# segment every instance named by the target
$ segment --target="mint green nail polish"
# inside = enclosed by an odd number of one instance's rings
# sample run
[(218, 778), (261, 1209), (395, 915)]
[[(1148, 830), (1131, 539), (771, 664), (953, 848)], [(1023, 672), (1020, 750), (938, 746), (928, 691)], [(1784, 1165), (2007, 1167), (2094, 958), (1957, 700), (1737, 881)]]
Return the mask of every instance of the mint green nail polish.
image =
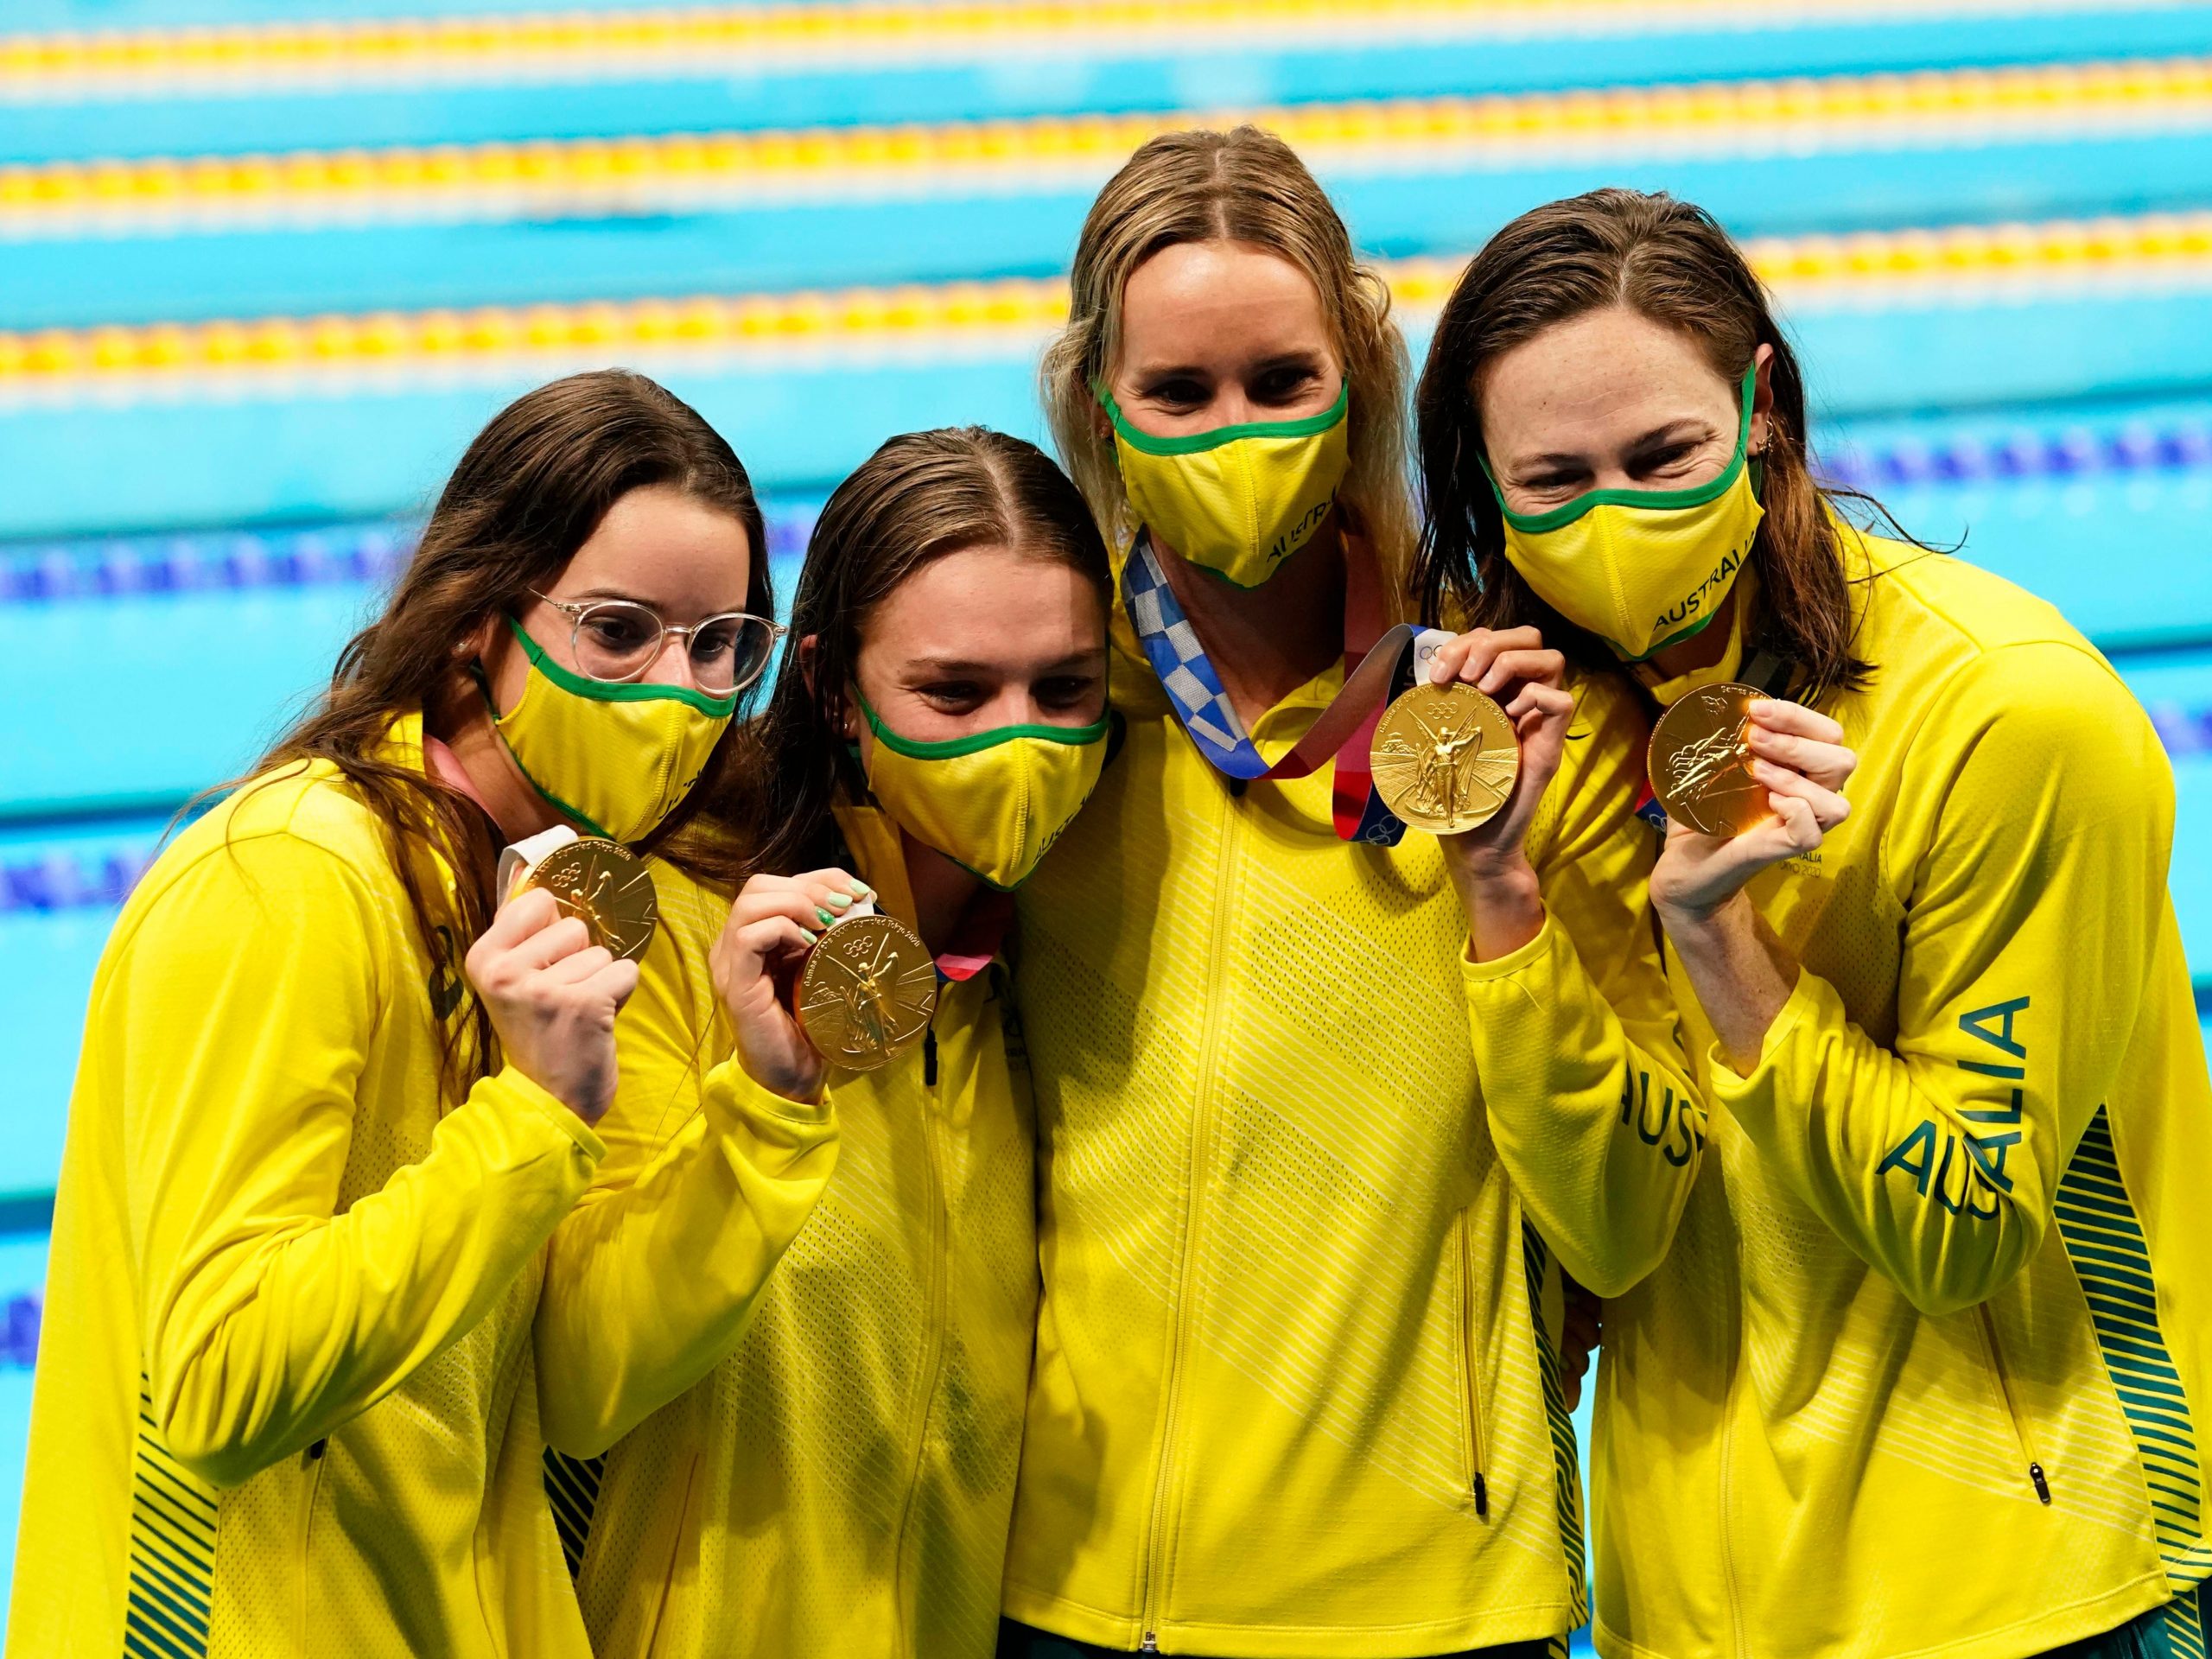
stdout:
[(825, 902), (832, 908), (841, 911), (847, 908), (855, 901), (853, 896), (841, 893), (832, 893), (828, 897)]

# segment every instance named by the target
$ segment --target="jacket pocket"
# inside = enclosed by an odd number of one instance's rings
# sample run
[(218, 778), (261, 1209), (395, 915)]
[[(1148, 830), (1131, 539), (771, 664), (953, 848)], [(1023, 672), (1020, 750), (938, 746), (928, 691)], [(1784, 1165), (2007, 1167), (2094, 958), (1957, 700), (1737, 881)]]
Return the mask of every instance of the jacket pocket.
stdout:
[(1453, 1233), (1459, 1291), (1459, 1348), (1464, 1481), (1478, 1516), (1488, 1517), (1488, 1498), (1484, 1463), (1485, 1442), (1482, 1399), (1481, 1338), (1477, 1327), (1478, 1311), (1476, 1304), (1471, 1230), (1466, 1212), (1462, 1211), (1454, 1222)]
[(2003, 1356), (1994, 1318), (1986, 1302), (1975, 1308), (1992, 1378), (2003, 1411), (2010, 1425), (2028, 1478), (2040, 1502), (2048, 1506), (2052, 1501), (2046, 1473), (2037, 1455), (2028, 1426), (2019, 1406)]

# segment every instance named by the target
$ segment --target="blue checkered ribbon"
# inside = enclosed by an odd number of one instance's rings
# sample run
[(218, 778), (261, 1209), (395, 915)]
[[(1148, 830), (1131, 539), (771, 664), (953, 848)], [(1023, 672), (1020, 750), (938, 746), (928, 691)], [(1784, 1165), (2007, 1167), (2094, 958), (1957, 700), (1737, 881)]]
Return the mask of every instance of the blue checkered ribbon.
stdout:
[[(1270, 766), (1252, 741), (1167, 581), (1148, 538), (1141, 533), (1133, 544), (1123, 577), (1125, 609), (1154, 670), (1195, 747), (1217, 771), (1245, 781), (1306, 776), (1356, 736), (1370, 715), (1390, 694), (1394, 677), (1410, 643), (1417, 665), (1452, 635), (1401, 623), (1386, 632), (1348, 674), (1344, 687), (1308, 733), (1284, 758)], [(1405, 825), (1383, 805), (1369, 786), (1355, 827), (1347, 833), (1344, 814), (1338, 817), (1338, 831), (1345, 839), (1383, 846), (1395, 845)]]

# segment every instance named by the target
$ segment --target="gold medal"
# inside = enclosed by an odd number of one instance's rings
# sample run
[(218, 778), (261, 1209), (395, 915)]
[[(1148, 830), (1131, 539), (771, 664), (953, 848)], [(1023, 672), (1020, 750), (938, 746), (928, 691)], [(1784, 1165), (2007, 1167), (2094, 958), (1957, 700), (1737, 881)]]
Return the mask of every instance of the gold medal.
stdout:
[(1510, 721), (1498, 703), (1471, 685), (1458, 682), (1447, 686), (1419, 683), (1393, 702), (1376, 726), (1370, 753), (1374, 786), (1386, 806), (1407, 823), (1440, 836), (1477, 829), (1500, 811), (1510, 794), (1518, 772), (1518, 742)]
[(904, 923), (887, 914), (847, 916), (827, 928), (807, 957), (800, 974), (795, 1000), (797, 1018), (814, 1047), (830, 1063), (853, 1071), (872, 1071), (897, 1058), (919, 1042), (929, 1027), (938, 991), (935, 962), (921, 938)]
[(599, 838), (578, 838), (558, 847), (526, 871), (521, 887), (542, 888), (553, 894), (561, 912), (583, 920), (594, 942), (620, 959), (641, 959), (654, 936), (658, 918), (657, 893), (648, 869), (636, 855), (615, 842)]
[(1724, 683), (1701, 687), (1683, 696), (1663, 713), (1652, 733), (1648, 754), (1649, 778), (1654, 793), (1669, 817), (1706, 836), (1726, 838), (1744, 833), (1772, 817), (1768, 789), (1749, 772), (1752, 754), (1746, 742), (1749, 703), (1764, 694), (1745, 684)]

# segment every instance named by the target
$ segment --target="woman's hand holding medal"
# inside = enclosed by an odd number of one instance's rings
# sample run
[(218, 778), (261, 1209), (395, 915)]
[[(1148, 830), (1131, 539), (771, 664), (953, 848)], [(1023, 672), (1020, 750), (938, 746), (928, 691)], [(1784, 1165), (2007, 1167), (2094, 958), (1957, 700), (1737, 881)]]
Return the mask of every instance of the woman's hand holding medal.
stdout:
[(1527, 862), (1522, 849), (1535, 810), (1560, 766), (1566, 733), (1575, 703), (1565, 688), (1566, 664), (1562, 653), (1544, 647), (1540, 632), (1530, 626), (1496, 632), (1480, 628), (1459, 634), (1439, 647), (1427, 663), (1427, 682), (1433, 686), (1470, 685), (1498, 705), (1505, 717), (1518, 753), (1517, 765), (1502, 804), (1478, 827), (1441, 837), (1447, 857), (1481, 871)]
[(1537, 883), (1523, 845), (1538, 803), (1559, 768), (1575, 700), (1565, 688), (1566, 662), (1560, 652), (1545, 647), (1538, 629), (1526, 626), (1501, 631), (1476, 628), (1439, 646), (1426, 664), (1426, 678), (1387, 713), (1376, 747), (1378, 782), (1382, 779), (1385, 746), (1390, 728), (1410, 723), (1416, 786), (1400, 798), (1447, 798), (1463, 809), (1433, 822), (1447, 866), (1470, 917), (1471, 955), (1478, 962), (1507, 954), (1535, 938), (1544, 916)]
[(797, 876), (755, 874), (742, 887), (709, 958), (713, 982), (734, 1022), (738, 1059), (748, 1075), (762, 1087), (791, 1100), (812, 1103), (821, 1096), (826, 1063), (793, 1014), (791, 989), (822, 931), (871, 892), (868, 886), (842, 869), (828, 868)]
[(617, 1082), (614, 1018), (638, 983), (638, 963), (617, 957), (594, 939), (586, 921), (563, 912), (551, 891), (530, 887), (503, 906), (466, 957), (467, 977), (486, 1006), (507, 1063), (564, 1103), (588, 1124), (595, 1123), (613, 1102)]
[[(1749, 697), (1723, 719), (1726, 728), (1673, 734), (1675, 710), (1662, 719), (1654, 738), (1652, 783), (1670, 817), (1667, 842), (1650, 880), (1651, 897), (1671, 931), (1707, 922), (1764, 868), (1815, 851), (1850, 811), (1841, 791), (1858, 765), (1858, 755), (1843, 743), (1844, 731), (1835, 721), (1806, 706), (1780, 699)], [(1670, 788), (1669, 771), (1703, 775), (1695, 756), (1713, 748), (1720, 771), (1737, 779), (1747, 807), (1735, 834), (1705, 832), (1735, 827), (1719, 819), (1700, 824), (1698, 802), (1678, 799)], [(1718, 799), (1712, 783), (1705, 783), (1707, 795)]]

